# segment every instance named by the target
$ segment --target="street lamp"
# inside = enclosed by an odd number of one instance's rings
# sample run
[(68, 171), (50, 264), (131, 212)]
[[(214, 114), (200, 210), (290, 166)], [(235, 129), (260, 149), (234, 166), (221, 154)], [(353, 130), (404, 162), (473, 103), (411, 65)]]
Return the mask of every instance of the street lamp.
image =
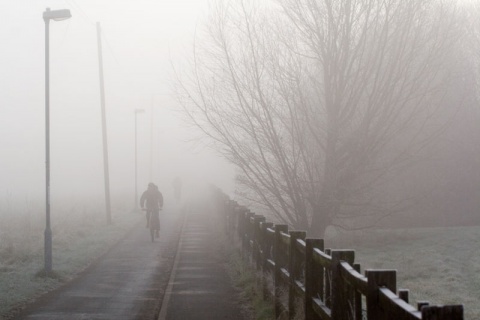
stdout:
[(45, 115), (46, 149), (46, 227), (44, 235), (45, 253), (44, 252), (45, 268), (46, 275), (52, 271), (52, 236), (50, 220), (50, 146), (49, 139), (50, 141), (49, 128), (49, 85), (49, 24), (50, 20), (58, 21), (67, 19), (71, 17), (70, 11), (66, 9), (58, 10), (50, 10), (50, 8), (46, 8), (46, 10), (43, 14), (43, 18), (45, 22)]
[(142, 113), (146, 112), (145, 111), (144, 109), (135, 109), (134, 114), (135, 112), (135, 203), (134, 207), (136, 211), (138, 208), (138, 195), (137, 176), (137, 114)]

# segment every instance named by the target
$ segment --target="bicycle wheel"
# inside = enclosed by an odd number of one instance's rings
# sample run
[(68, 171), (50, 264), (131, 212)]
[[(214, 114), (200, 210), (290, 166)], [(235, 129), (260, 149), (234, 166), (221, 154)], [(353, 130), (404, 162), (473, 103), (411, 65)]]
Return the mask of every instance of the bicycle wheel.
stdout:
[(155, 227), (151, 224), (153, 224), (151, 220), (150, 227), (150, 233), (151, 241), (154, 242), (155, 234)]

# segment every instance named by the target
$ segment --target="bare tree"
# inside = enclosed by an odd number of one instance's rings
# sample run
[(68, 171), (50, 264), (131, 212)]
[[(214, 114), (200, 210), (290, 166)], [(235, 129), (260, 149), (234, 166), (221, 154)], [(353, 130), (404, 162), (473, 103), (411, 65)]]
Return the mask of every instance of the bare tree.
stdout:
[(192, 77), (179, 82), (186, 111), (192, 121), (215, 142), (215, 147), (240, 169), (238, 180), (245, 188), (244, 196), (269, 208), (279, 219), (297, 228), (305, 228), (322, 237), (328, 225), (350, 228), (373, 223), (368, 218), (391, 212), (401, 203), (386, 202), (379, 194), (380, 184), (390, 177), (393, 171), (409, 162), (414, 154), (429, 141), (430, 136), (424, 134), (428, 125), (437, 126), (443, 122), (435, 119), (437, 103), (447, 89), (448, 70), (446, 63), (452, 47), (458, 39), (454, 10), (440, 1), (392, 0), (348, 0), (344, 1), (278, 0), (276, 4), (241, 1), (225, 4), (219, 2), (208, 29), (208, 38), (196, 46)]
[[(221, 150), (226, 157), (240, 169), (238, 181), (246, 187), (243, 195), (253, 201), (269, 208), (281, 221), (297, 226), (308, 227), (308, 214), (302, 186), (302, 176), (299, 172), (299, 153), (298, 138), (292, 136), (291, 126), (299, 124), (291, 115), (303, 116), (296, 108), (297, 91), (301, 92), (300, 81), (304, 81), (301, 69), (305, 69), (302, 59), (285, 48), (279, 38), (271, 30), (280, 31), (261, 9), (239, 1), (237, 6), (218, 6), (209, 26), (208, 32), (210, 39), (208, 46), (196, 47), (194, 63), (194, 73), (188, 86), (183, 87), (187, 104), (186, 110), (192, 121), (215, 141), (217, 149)], [(292, 73), (294, 67), (299, 68)]]

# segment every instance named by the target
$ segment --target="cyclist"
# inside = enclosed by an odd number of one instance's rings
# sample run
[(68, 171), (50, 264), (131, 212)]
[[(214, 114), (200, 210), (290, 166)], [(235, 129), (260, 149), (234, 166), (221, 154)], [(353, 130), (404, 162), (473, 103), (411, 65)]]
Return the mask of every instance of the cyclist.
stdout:
[(146, 208), (146, 217), (147, 223), (146, 227), (149, 228), (149, 224), (152, 222), (156, 224), (155, 226), (156, 236), (157, 238), (159, 231), (160, 227), (159, 218), (159, 211), (163, 206), (163, 196), (156, 185), (153, 183), (149, 183), (146, 191), (144, 191), (140, 199), (140, 205), (142, 209)]

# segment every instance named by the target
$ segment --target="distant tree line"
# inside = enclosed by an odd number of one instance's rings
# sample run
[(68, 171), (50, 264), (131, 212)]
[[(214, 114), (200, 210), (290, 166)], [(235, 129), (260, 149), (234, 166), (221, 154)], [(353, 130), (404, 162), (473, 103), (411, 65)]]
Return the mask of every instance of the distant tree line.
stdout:
[(470, 211), (479, 209), (480, 169), (479, 120), (477, 94), (480, 47), (479, 26), (473, 13), (480, 6), (444, 0), (349, 0), (341, 1), (319, 0), (284, 0), (268, 1), (240, 0), (236, 1), (216, 1), (202, 31), (197, 35), (190, 67), (186, 73), (178, 74), (177, 93), (190, 122), (203, 132), (214, 148), (237, 167), (238, 195), (262, 212), (268, 212), (278, 221), (321, 237), (329, 225), (345, 229), (357, 229), (391, 223), (414, 225), (420, 222), (419, 216), (447, 223), (461, 210)]

